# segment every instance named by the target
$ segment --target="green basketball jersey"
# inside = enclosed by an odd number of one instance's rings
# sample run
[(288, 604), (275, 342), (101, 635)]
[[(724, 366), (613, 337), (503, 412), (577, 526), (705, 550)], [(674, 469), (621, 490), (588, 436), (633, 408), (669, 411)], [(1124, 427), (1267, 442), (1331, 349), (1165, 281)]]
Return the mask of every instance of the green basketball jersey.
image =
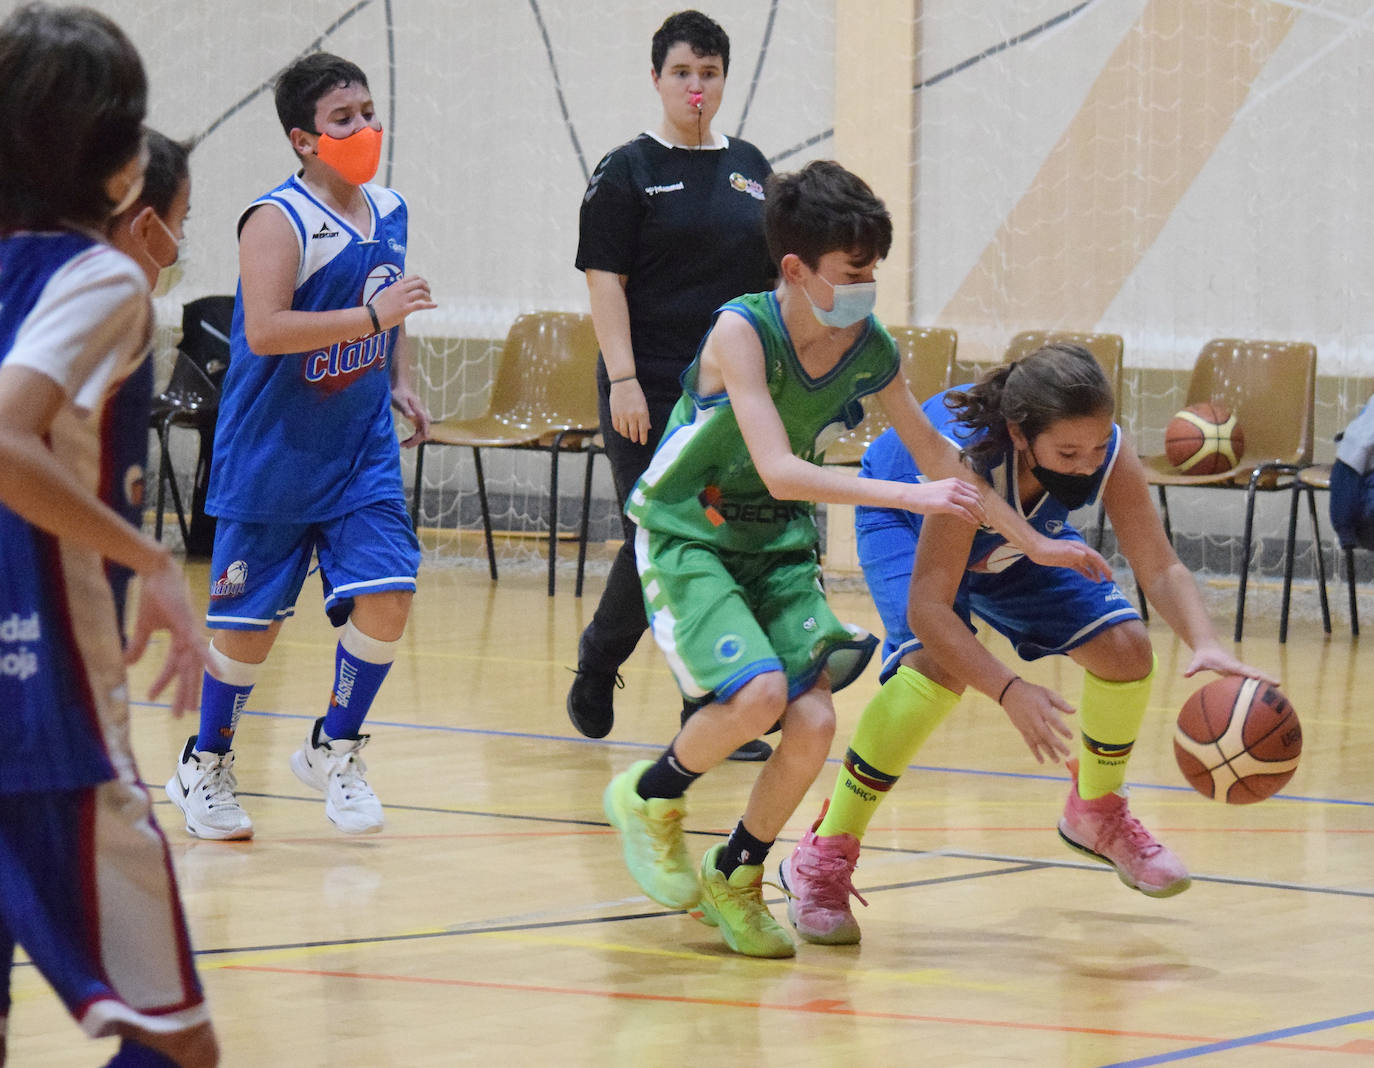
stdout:
[[(633, 490), (626, 507), (627, 514), (642, 528), (706, 542), (727, 551), (774, 552), (812, 547), (817, 540), (813, 503), (778, 501), (769, 494), (753, 464), (726, 392), (704, 398), (696, 390), (700, 353), (683, 375), (684, 393), (674, 409), (652, 462)], [(862, 419), (861, 398), (884, 388), (897, 373), (899, 363), (895, 343), (871, 314), (857, 340), (830, 372), (818, 379), (811, 378), (800, 365), (773, 292), (745, 295), (719, 308), (739, 314), (753, 326), (763, 346), (768, 389), (797, 456), (819, 464), (827, 445)]]

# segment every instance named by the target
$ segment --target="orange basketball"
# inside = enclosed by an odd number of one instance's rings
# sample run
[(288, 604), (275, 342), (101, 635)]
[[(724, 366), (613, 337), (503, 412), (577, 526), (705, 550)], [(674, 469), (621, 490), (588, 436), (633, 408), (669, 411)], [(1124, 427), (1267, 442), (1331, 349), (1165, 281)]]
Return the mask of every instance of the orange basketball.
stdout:
[(1179, 714), (1174, 743), (1175, 758), (1188, 783), (1205, 796), (1231, 804), (1247, 804), (1265, 799), (1283, 787), (1296, 771), (1302, 746), (1302, 731), (1296, 712), (1283, 693), (1257, 679), (1227, 675), (1206, 684), (1188, 698)]
[(1173, 417), (1165, 430), (1165, 450), (1168, 461), (1181, 473), (1196, 475), (1218, 474), (1237, 466), (1244, 452), (1244, 434), (1234, 414), (1223, 405), (1207, 402), (1188, 406)]

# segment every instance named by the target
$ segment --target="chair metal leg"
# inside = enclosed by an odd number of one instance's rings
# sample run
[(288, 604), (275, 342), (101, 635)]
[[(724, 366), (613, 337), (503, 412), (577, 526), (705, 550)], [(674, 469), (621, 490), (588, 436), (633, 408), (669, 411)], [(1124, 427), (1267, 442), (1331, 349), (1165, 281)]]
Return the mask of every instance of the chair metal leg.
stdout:
[(159, 426), (158, 430), (159, 446), (159, 457), (158, 482), (156, 496), (155, 527), (155, 540), (161, 542), (163, 526), (164, 491), (169, 467), (168, 451), (164, 431)]
[(413, 490), (411, 516), (413, 529), (418, 530), (418, 520), (421, 502), (423, 467), (425, 447), (425, 442), (421, 441), (416, 447), (414, 485)]
[(1255, 505), (1255, 498), (1261, 469), (1257, 468), (1252, 473), (1246, 491), (1247, 495), (1246, 516), (1239, 573), (1239, 580), (1234, 635), (1233, 640), (1238, 643), (1242, 640), (1246, 591), (1253, 529), (1253, 517)]
[(555, 595), (557, 541), (558, 531), (558, 473), (560, 448), (564, 433), (560, 432), (555, 438), (551, 451), (550, 476), (548, 567), (547, 593), (551, 597)]
[(1305, 487), (1312, 527), (1313, 538), (1317, 559), (1317, 572), (1319, 595), (1324, 631), (1328, 636), (1331, 632), (1330, 612), (1326, 586), (1326, 570), (1315, 502), (1315, 494), (1312, 486)]
[(489, 562), (490, 577), (494, 582), (498, 577), (496, 560), (494, 549), (490, 516), (483, 469), (479, 446), (472, 447), (487, 553)]
[(587, 453), (579, 533), (579, 549), (575, 588), (575, 597), (580, 598), (583, 593), (585, 564), (589, 530), (589, 519), (593, 479), (593, 463), (598, 450), (589, 443)]
[(1302, 484), (1295, 481), (1291, 491), (1290, 504), (1284, 555), (1284, 568), (1279, 627), (1279, 643), (1286, 643), (1290, 605), (1292, 579), (1295, 553), (1297, 517)]
[(1354, 546), (1344, 548), (1343, 552), (1345, 561), (1352, 635), (1357, 638), (1359, 634), (1354, 555)]

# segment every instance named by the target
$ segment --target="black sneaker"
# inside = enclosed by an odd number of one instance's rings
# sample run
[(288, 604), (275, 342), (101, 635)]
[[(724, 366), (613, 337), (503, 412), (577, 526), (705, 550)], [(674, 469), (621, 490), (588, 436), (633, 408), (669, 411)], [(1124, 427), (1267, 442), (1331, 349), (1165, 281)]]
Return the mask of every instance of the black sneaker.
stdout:
[(766, 741), (762, 739), (757, 739), (743, 744), (726, 758), (731, 761), (742, 762), (764, 762), (773, 754), (773, 747)]
[[(773, 747), (761, 738), (745, 743), (728, 756), (727, 760), (738, 762), (764, 762), (773, 754)], [(681, 716), (681, 723), (685, 725), (689, 717), (704, 705), (684, 699), (684, 703)]]
[(596, 739), (605, 737), (611, 730), (614, 720), (613, 695), (615, 689), (624, 687), (623, 678), (617, 673), (608, 673), (579, 669), (566, 698), (566, 708), (572, 724), (585, 737)]

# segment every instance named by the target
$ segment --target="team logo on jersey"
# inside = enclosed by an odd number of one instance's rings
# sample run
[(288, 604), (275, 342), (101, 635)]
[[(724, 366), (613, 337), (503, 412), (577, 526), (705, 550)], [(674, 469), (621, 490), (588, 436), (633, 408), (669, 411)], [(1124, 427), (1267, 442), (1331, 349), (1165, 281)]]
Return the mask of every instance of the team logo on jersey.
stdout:
[(712, 525), (718, 527), (724, 524), (725, 519), (718, 509), (721, 498), (721, 494), (719, 488), (715, 486), (707, 486), (698, 496), (698, 501), (701, 505), (708, 520)]
[(1062, 531), (1064, 524), (1063, 520), (1054, 519), (1045, 521), (1044, 528), (1046, 533), (1051, 536), (1056, 536)]
[(366, 304), (372, 302), (381, 290), (399, 280), (402, 276), (402, 271), (398, 265), (390, 263), (382, 263), (373, 267), (364, 282), (361, 303)]
[(229, 564), (222, 575), (212, 584), (211, 593), (211, 599), (219, 599), (240, 596), (245, 592), (248, 570), (246, 562), (240, 559)]
[(38, 654), (25, 643), (38, 643), (42, 637), (42, 628), (39, 613), (35, 611), (27, 616), (21, 616), (17, 613), (12, 613), (0, 623), (0, 676), (13, 678), (21, 682), (35, 676), (39, 672)]
[(743, 651), (742, 639), (737, 634), (726, 634), (717, 640), (714, 647), (714, 654), (721, 663), (731, 663), (739, 659)]
[(340, 237), (340, 232), (329, 228), (327, 221), (322, 221), (321, 227), (311, 235), (311, 240), (330, 239)]
[(761, 183), (755, 180), (747, 178), (738, 172), (733, 172), (729, 177), (729, 182), (732, 188), (738, 191), (747, 193), (755, 199), (761, 201), (765, 199), (764, 189)]

